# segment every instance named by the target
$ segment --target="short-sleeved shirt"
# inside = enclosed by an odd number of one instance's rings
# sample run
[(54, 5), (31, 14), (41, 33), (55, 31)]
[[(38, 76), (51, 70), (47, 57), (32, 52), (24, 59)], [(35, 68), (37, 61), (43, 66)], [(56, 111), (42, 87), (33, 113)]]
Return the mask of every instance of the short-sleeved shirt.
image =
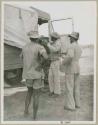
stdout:
[(44, 55), (42, 54), (47, 52), (46, 51), (43, 46), (40, 45), (36, 43), (32, 42), (30, 42), (30, 43), (23, 47), (22, 53), (23, 55), (23, 76), (22, 74), (23, 79), (39, 79), (43, 77), (44, 77), (44, 75), (43, 70), (37, 70), (37, 66), (38, 68), (40, 64), (39, 59), (39, 55), (38, 57), (39, 54)]

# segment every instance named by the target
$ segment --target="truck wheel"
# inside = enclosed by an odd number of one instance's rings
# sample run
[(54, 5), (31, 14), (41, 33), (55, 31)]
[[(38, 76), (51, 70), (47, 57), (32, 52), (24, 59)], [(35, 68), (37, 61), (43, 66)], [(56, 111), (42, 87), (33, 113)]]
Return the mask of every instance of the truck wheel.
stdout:
[(18, 69), (17, 69), (6, 71), (4, 73), (4, 78), (5, 82), (13, 86), (16, 86), (20, 84), (21, 85), (20, 83), (22, 79), (22, 69), (20, 68)]

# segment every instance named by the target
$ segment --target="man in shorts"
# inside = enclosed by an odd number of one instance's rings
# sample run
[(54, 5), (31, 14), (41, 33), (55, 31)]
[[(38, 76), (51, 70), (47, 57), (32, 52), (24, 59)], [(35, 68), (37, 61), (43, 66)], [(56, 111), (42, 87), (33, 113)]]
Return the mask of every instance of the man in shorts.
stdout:
[(32, 94), (33, 96), (33, 118), (35, 121), (38, 109), (39, 101), (40, 90), (43, 86), (44, 88), (43, 75), (44, 77), (43, 71), (41, 67), (40, 61), (39, 59), (39, 55), (43, 57), (43, 59), (47, 59), (48, 57), (46, 51), (43, 46), (42, 46), (37, 42), (38, 40), (38, 35), (36, 34), (31, 34), (33, 33), (29, 34), (31, 42), (25, 45), (22, 50), (23, 58), (23, 76), (22, 76), (26, 81), (26, 85), (28, 89), (25, 102), (25, 108), (24, 115), (26, 115), (30, 112), (28, 111), (31, 100)]

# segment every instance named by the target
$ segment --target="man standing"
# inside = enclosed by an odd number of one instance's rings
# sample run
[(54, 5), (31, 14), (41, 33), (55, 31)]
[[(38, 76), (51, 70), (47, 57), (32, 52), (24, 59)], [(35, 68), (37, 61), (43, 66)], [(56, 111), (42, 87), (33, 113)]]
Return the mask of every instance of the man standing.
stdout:
[(39, 55), (43, 57), (45, 59), (49, 58), (47, 56), (47, 54), (44, 48), (44, 47), (39, 44), (38, 44), (37, 40), (38, 42), (38, 35), (36, 34), (31, 34), (33, 33), (29, 34), (31, 42), (29, 43), (24, 46), (22, 51), (23, 55), (23, 79), (26, 79), (26, 85), (28, 89), (25, 102), (25, 108), (24, 115), (27, 115), (28, 113), (28, 109), (31, 101), (32, 93), (33, 95), (33, 117), (34, 121), (36, 118), (38, 107), (39, 101), (40, 89), (45, 86), (44, 85), (42, 78), (43, 80), (43, 72), (40, 64)]
[(55, 94), (56, 96), (60, 94), (61, 94), (60, 81), (60, 69), (59, 71), (60, 62), (59, 57), (60, 59), (60, 52), (61, 48), (60, 37), (56, 32), (53, 32), (51, 35), (51, 43), (52, 41), (51, 45), (50, 42), (47, 46), (49, 47), (50, 51), (50, 58), (51, 62), (49, 72), (49, 78), (48, 76), (49, 81), (50, 95), (51, 95)]
[(63, 65), (65, 65), (65, 75), (66, 79), (65, 90), (66, 97), (65, 100), (65, 104), (64, 109), (76, 110), (75, 109), (75, 108), (79, 108), (80, 106), (80, 93), (79, 86), (80, 88), (79, 79), (79, 75), (80, 71), (79, 66), (79, 59), (81, 55), (82, 52), (81, 49), (78, 44), (79, 33), (75, 32), (73, 32), (70, 36), (69, 34), (71, 44), (69, 50), (68, 48), (67, 56), (66, 54), (63, 61)]

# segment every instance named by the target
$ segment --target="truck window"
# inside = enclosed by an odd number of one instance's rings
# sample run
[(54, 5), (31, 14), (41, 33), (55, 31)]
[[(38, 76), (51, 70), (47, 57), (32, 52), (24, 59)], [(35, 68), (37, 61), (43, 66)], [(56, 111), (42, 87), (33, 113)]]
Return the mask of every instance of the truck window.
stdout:
[(48, 23), (44, 23), (44, 24), (38, 26), (39, 34), (40, 35), (44, 35), (42, 36), (48, 37), (49, 36), (48, 29)]
[(60, 19), (51, 21), (54, 31), (58, 32), (60, 35), (65, 34), (69, 34), (74, 30), (74, 26), (72, 18), (67, 18), (65, 19)]

